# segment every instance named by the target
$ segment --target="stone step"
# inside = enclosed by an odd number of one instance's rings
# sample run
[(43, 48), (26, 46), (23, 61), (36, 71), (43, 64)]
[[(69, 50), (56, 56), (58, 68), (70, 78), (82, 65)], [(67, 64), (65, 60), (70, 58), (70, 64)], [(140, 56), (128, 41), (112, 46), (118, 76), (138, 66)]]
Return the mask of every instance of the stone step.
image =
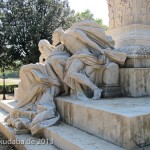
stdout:
[[(14, 146), (19, 150), (38, 150), (42, 149), (47, 150), (58, 150), (58, 148), (57, 148), (53, 145), (49, 143), (46, 139), (41, 139), (34, 137), (33, 137), (29, 134), (15, 135), (14, 133), (14, 129), (11, 127), (6, 125), (6, 122), (4, 122), (4, 118), (9, 114), (7, 112), (1, 109), (0, 110), (0, 132), (7, 137), (9, 144), (10, 142), (11, 141)], [(1, 144), (3, 143), (2, 139), (1, 141), (0, 140)], [(6, 142), (7, 141), (4, 141), (4, 145)]]
[[(87, 132), (99, 137), (98, 140), (105, 139), (110, 142), (121, 146), (128, 150), (137, 150), (141, 148), (143, 150), (150, 150), (150, 147), (144, 147), (148, 145), (150, 133), (150, 119), (149, 113), (150, 115), (149, 103), (150, 105), (149, 97), (145, 98), (124, 98), (118, 99), (118, 98), (111, 100), (110, 99), (98, 101), (91, 101), (85, 102), (71, 99), (68, 97), (60, 97), (56, 99), (57, 107), (59, 110), (64, 121), (68, 123), (74, 127), (68, 125), (62, 124), (58, 126), (51, 127), (47, 129), (44, 129), (44, 134), (46, 138), (50, 139), (52, 138), (57, 147), (66, 150), (71, 150), (69, 145), (73, 145), (75, 149), (83, 149), (85, 144), (79, 145), (78, 141), (85, 139), (89, 139), (84, 136), (78, 136), (83, 134), (94, 139), (95, 137), (79, 130), (80, 129)], [(7, 109), (9, 113), (14, 107), (17, 101), (11, 100), (0, 101), (0, 108)], [(72, 136), (68, 136), (69, 133), (73, 134), (77, 133), (74, 138), (78, 140), (76, 141), (71, 139), (71, 137)], [(137, 145), (132, 145), (135, 141)], [(108, 146), (111, 143), (107, 142)], [(72, 143), (70, 143), (70, 138)], [(74, 128), (77, 127), (78, 129)]]
[(54, 141), (54, 145), (55, 145), (59, 148), (63, 150), (125, 150), (125, 149), (113, 144), (99, 138), (89, 134), (71, 126), (64, 123), (59, 124), (61, 125), (54, 126), (44, 129), (44, 135), (46, 139), (53, 139)]
[[(44, 129), (43, 132), (45, 139), (49, 139), (51, 141), (53, 138), (54, 145), (55, 145), (62, 150), (126, 150), (122, 148), (118, 146), (117, 146), (99, 138), (89, 134), (71, 126), (64, 123), (61, 123), (61, 124), (47, 128)], [(17, 101), (11, 100), (0, 101), (0, 107), (4, 108), (2, 109), (7, 109), (10, 113), (14, 107)], [(5, 106), (6, 104), (7, 106), (7, 107)], [(2, 115), (1, 112), (0, 114)], [(13, 133), (13, 128), (12, 131)]]
[(6, 111), (6, 112), (11, 113), (12, 110), (17, 103), (17, 101), (15, 100), (1, 100), (0, 103), (0, 108), (1, 108)]
[(149, 81), (150, 73), (150, 68), (121, 68), (120, 71), (120, 82), (119, 80), (120, 85), (122, 85), (123, 92), (125, 96), (135, 97), (150, 96), (150, 79)]
[(74, 100), (69, 97), (60, 97), (56, 99), (57, 108), (59, 111), (63, 120), (67, 123), (77, 128), (87, 132), (115, 144), (130, 150), (134, 149), (137, 150), (138, 148), (150, 145), (150, 108), (149, 110), (150, 102), (150, 97), (140, 98), (121, 98), (107, 99), (103, 99), (99, 101), (84, 101)]

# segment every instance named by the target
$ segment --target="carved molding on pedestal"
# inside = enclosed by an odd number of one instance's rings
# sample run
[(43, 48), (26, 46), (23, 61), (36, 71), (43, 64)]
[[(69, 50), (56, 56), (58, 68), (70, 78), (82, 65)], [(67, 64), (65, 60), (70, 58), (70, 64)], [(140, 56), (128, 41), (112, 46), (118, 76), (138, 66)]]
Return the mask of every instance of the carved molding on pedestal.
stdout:
[(130, 47), (126, 47), (115, 49), (115, 51), (121, 52), (125, 52), (127, 54), (127, 58), (150, 58), (150, 46), (128, 46)]

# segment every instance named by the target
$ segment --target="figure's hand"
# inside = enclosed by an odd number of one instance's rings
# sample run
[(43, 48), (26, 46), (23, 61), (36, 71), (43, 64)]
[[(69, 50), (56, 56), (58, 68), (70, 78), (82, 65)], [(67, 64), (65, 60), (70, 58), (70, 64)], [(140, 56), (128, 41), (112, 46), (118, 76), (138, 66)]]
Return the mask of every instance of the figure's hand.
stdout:
[(111, 49), (110, 48), (106, 48), (105, 50), (104, 48), (104, 54), (110, 53)]

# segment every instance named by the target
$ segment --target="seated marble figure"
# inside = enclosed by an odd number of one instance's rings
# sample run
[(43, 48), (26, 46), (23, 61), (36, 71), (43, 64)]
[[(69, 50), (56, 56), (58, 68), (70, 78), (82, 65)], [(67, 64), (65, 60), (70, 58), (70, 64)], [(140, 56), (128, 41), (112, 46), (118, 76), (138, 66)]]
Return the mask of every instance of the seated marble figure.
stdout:
[[(19, 84), (16, 100), (19, 101), (13, 111), (9, 114), (5, 120), (7, 121), (8, 125), (10, 125), (16, 128), (17, 129), (26, 129), (30, 130), (33, 135), (38, 134), (41, 130), (43, 127), (47, 127), (55, 124), (59, 121), (60, 117), (56, 110), (55, 104), (54, 101), (54, 97), (58, 96), (59, 95), (62, 88), (62, 86), (60, 80), (57, 76), (55, 72), (53, 70), (51, 63), (51, 57), (56, 57), (60, 56), (64, 62), (69, 55), (64, 49), (63, 45), (60, 45), (57, 47), (52, 46), (47, 40), (41, 40), (39, 43), (39, 49), (41, 53), (41, 63), (31, 64), (25, 65), (21, 68), (20, 73), (20, 77), (21, 81)], [(62, 61), (62, 65), (64, 65), (63, 63)]]

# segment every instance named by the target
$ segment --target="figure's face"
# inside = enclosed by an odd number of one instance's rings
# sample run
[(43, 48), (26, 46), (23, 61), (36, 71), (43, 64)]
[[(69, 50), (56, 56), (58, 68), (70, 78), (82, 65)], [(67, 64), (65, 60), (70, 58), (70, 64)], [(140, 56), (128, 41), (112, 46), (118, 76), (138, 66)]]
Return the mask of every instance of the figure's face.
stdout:
[(60, 39), (58, 33), (54, 33), (52, 37), (53, 45), (56, 46), (60, 41)]

